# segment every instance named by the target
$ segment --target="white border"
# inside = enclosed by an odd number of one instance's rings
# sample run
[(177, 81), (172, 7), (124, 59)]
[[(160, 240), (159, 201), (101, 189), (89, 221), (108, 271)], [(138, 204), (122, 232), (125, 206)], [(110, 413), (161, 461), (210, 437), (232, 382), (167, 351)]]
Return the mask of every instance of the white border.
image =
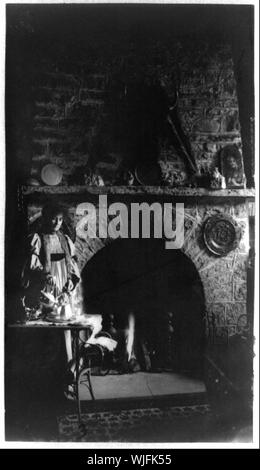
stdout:
[[(254, 405), (253, 428), (253, 443), (247, 443), (158, 443), (128, 443), (124, 444), (118, 443), (63, 443), (33, 442), (6, 442), (4, 435), (4, 382), (3, 378), (4, 364), (4, 225), (5, 203), (5, 130), (4, 126), (5, 112), (5, 12), (6, 4), (85, 4), (102, 4), (106, 3), (113, 4), (194, 4), (201, 5), (205, 4), (232, 5), (254, 5), (255, 9), (255, 91), (255, 155), (259, 156), (259, 135), (257, 131), (259, 127), (259, 6), (258, 0), (248, 1), (200, 1), (196, 0), (186, 1), (144, 1), (140, 2), (131, 0), (114, 2), (109, 0), (66, 1), (56, 0), (52, 2), (43, 0), (36, 0), (32, 1), (26, 0), (11, 0), (0, 4), (0, 60), (2, 85), (1, 90), (1, 117), (0, 140), (2, 160), (0, 170), (1, 181), (0, 190), (0, 216), (1, 220), (0, 229), (0, 311), (2, 316), (0, 330), (0, 370), (2, 374), (0, 382), (0, 448), (9, 449), (96, 449), (102, 448), (115, 449), (130, 449), (134, 448), (147, 449), (172, 449), (174, 457), (174, 449), (259, 449), (259, 315), (259, 251), (259, 220), (256, 216), (256, 254), (255, 307), (255, 348), (254, 371)], [(256, 157), (256, 206), (258, 209), (259, 193), (259, 161)]]

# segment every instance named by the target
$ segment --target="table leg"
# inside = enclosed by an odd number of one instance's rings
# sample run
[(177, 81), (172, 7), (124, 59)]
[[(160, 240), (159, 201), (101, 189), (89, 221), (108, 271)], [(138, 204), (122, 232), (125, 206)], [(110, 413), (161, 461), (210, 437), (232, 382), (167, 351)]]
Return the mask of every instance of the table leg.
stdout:
[(95, 400), (95, 396), (94, 396), (91, 380), (91, 361), (89, 358), (88, 360), (87, 377), (88, 387), (90, 394), (92, 400)]
[[(80, 359), (80, 330), (76, 330), (75, 335), (75, 382), (76, 380), (75, 387), (75, 391), (77, 403), (77, 410), (79, 427), (83, 432), (85, 429), (85, 425), (82, 421), (81, 416), (81, 404), (79, 390), (80, 377), (83, 371), (79, 369), (81, 368)], [(91, 396), (92, 400), (96, 400), (95, 399), (91, 382), (91, 361), (89, 360), (87, 371), (87, 378), (89, 391)]]

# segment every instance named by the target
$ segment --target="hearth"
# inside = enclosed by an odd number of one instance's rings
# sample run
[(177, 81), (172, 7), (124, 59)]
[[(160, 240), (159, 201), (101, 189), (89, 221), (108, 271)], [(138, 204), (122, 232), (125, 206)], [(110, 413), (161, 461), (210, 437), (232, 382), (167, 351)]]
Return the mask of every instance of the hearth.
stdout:
[(89, 313), (101, 313), (103, 317), (103, 329), (118, 341), (118, 346), (108, 361), (108, 370), (112, 373), (122, 373), (143, 371), (150, 372), (187, 372), (191, 374), (203, 374), (203, 357), (205, 337), (205, 306), (203, 286), (199, 275), (192, 261), (179, 250), (165, 250), (163, 241), (154, 239), (140, 240), (120, 239), (100, 250), (86, 265), (82, 271), (83, 294), (85, 311)]

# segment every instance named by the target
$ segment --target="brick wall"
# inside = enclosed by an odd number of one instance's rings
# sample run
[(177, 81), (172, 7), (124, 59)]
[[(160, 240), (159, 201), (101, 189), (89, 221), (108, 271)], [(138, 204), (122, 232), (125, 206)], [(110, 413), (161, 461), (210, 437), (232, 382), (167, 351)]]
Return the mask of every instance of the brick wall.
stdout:
[[(131, 152), (131, 133), (127, 134), (126, 129), (122, 129), (125, 109), (120, 104), (120, 98), (127, 84), (154, 76), (162, 80), (170, 100), (175, 100), (176, 83), (179, 83), (178, 110), (183, 129), (191, 145), (198, 167), (207, 171), (218, 164), (218, 154), (223, 145), (236, 142), (241, 149), (241, 141), (236, 88), (230, 45), (190, 41), (186, 40), (181, 43), (157, 42), (148, 41), (142, 48), (132, 44), (122, 44), (119, 50), (111, 46), (110, 54), (98, 50), (87, 63), (82, 60), (73, 62), (60, 61), (52, 62), (47, 60), (39, 66), (39, 72), (35, 71), (33, 90), (35, 108), (33, 136), (32, 176), (39, 176), (42, 166), (48, 162), (54, 162), (62, 168), (64, 174), (62, 184), (71, 184), (70, 176), (79, 167), (80, 174), (85, 166), (98, 167), (107, 184), (113, 184), (116, 180), (118, 170), (129, 147)], [(184, 163), (166, 137), (160, 137), (158, 154), (161, 165), (185, 173)]]

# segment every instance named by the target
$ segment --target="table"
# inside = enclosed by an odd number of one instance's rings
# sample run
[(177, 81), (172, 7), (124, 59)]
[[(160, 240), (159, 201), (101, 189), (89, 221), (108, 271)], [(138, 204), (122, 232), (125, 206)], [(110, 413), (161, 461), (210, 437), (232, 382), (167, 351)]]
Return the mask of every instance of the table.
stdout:
[(87, 378), (87, 384), (92, 400), (95, 400), (91, 382), (91, 364), (81, 370), (80, 369), (80, 331), (85, 330), (93, 331), (93, 316), (86, 316), (84, 320), (79, 320), (71, 321), (69, 320), (60, 322), (39, 320), (35, 320), (22, 322), (18, 322), (7, 324), (7, 327), (13, 328), (24, 329), (38, 329), (61, 330), (69, 330), (74, 332), (75, 336), (75, 392), (77, 404), (77, 410), (79, 425), (83, 424), (82, 423), (81, 416), (81, 407), (79, 391), (79, 387), (81, 376), (84, 374)]

